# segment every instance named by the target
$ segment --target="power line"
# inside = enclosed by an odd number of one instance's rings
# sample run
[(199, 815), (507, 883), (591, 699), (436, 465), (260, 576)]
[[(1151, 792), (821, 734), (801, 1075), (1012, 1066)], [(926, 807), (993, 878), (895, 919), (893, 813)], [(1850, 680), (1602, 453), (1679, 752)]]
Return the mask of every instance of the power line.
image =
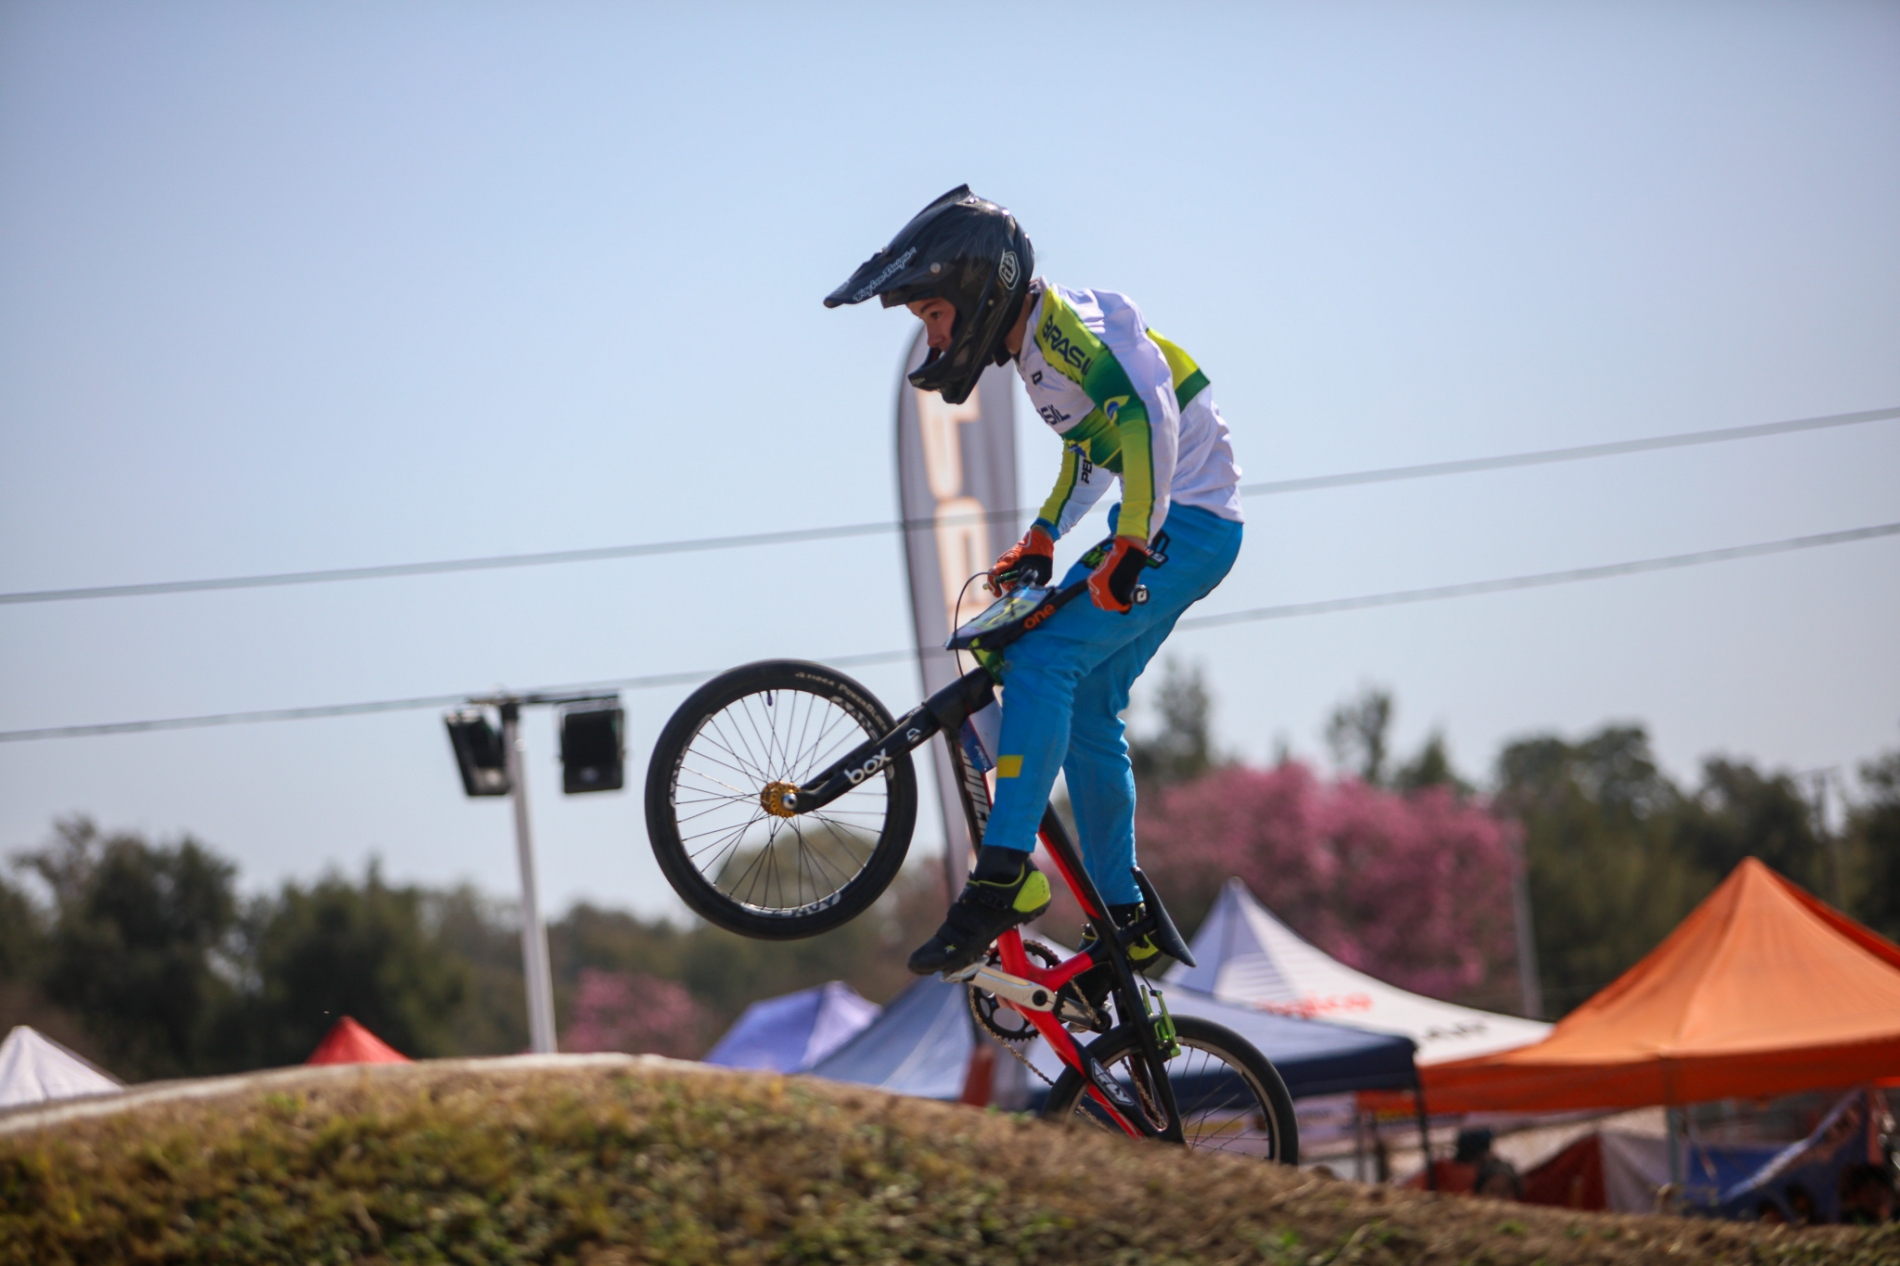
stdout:
[(1243, 485), (1240, 490), (1245, 494), (1279, 494), (1548, 464), (1658, 450), (1735, 441), (1900, 418), (1900, 407), (1788, 421), (1726, 428), (1482, 458), (1449, 461)]
[[(1605, 565), (1303, 603), (1284, 604), (1182, 619), (1178, 629), (1205, 629), (1246, 622), (1302, 617), (1350, 610), (1415, 603), (1580, 582), (1653, 571), (1668, 570), (1900, 535), (1900, 521), (1873, 526)], [(473, 696), (467, 693), (345, 704), (84, 725), (0, 731), (0, 742), (17, 742), (365, 714), (459, 705)], [(560, 694), (657, 688), (706, 681), (722, 670), (702, 670), (639, 676), (537, 689), (534, 693)], [(836, 667), (856, 667), (908, 661), (918, 653), (914, 648), (829, 657), (824, 662)]]
[[(567, 550), (215, 578), (0, 593), (0, 606), (274, 587), (568, 564), (868, 536), (900, 531), (933, 530), (939, 523), (932, 517)], [(1274, 495), (1573, 461), (1663, 449), (1727, 442), (1900, 418), (1900, 407), (1481, 458), (1403, 466), (1240, 485), (1242, 495)], [(1035, 508), (1017, 508), (956, 517), (946, 522), (1019, 522)]]
[[(196, 716), (7, 731), (0, 731), (0, 743), (105, 735), (359, 715), (462, 705), (485, 692), (462, 693), (332, 705), (200, 715)], [(519, 692), (524, 695), (556, 694), (560, 695), (657, 688), (703, 682), (725, 670), (697, 670), (602, 680)], [(858, 667), (914, 659), (916, 650), (865, 653), (827, 658), (824, 662), (835, 667)]]
[(1827, 546), (1900, 534), (1900, 522), (1753, 544), (1590, 567), (1304, 603), (1287, 604), (1181, 619), (1176, 628), (1205, 629), (1240, 623), (1314, 615), (1367, 608), (1407, 604), (1580, 582), (1654, 571), (1660, 571)]

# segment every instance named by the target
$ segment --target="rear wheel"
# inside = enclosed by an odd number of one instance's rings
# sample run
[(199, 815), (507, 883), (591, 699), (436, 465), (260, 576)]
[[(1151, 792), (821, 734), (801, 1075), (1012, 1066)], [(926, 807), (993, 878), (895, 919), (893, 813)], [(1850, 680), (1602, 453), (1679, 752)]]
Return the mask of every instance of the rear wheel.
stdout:
[(732, 670), (696, 689), (665, 726), (649, 763), (645, 806), (650, 843), (669, 882), (693, 911), (722, 928), (759, 939), (793, 939), (829, 931), (861, 913), (880, 896), (902, 865), (917, 813), (915, 771), (907, 752), (822, 809), (783, 817), (768, 807), (782, 798), (774, 792), (798, 786), (861, 743), (890, 732), (895, 722), (874, 696), (848, 676), (821, 665), (800, 661), (764, 661)]
[[(1181, 1053), (1168, 1063), (1168, 1074), (1179, 1110), (1185, 1141), (1189, 1149), (1225, 1152), (1293, 1165), (1298, 1162), (1298, 1139), (1291, 1099), (1277, 1070), (1254, 1046), (1219, 1024), (1188, 1016), (1175, 1016), (1174, 1021)], [(1124, 1024), (1085, 1048), (1084, 1055), (1094, 1059), (1134, 1098), (1145, 1104), (1157, 1098), (1142, 1088), (1147, 1076), (1136, 1029)], [(1045, 1119), (1082, 1122), (1120, 1137), (1126, 1137), (1087, 1093), (1080, 1073), (1067, 1068), (1053, 1087), (1043, 1111)]]

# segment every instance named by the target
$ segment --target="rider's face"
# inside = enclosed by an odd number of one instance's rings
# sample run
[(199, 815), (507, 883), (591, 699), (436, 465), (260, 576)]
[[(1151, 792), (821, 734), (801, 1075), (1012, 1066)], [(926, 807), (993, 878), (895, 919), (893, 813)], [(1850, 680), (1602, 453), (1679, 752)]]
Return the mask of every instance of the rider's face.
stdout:
[(956, 318), (956, 310), (948, 300), (939, 297), (910, 301), (906, 306), (925, 326), (928, 346), (934, 351), (943, 352), (949, 347)]

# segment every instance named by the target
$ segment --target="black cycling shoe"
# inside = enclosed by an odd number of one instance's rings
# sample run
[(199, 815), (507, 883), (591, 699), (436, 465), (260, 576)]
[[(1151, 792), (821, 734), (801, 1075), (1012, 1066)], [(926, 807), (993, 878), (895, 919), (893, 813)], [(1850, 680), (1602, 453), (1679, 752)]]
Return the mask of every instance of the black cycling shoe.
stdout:
[[(1021, 851), (987, 847), (980, 851), (977, 869), (951, 908), (937, 933), (909, 957), (908, 968), (914, 974), (927, 975), (960, 969), (978, 961), (998, 936), (1041, 915), (1050, 906), (1052, 894), (1048, 880)], [(1007, 855), (1007, 859), (985, 855), (994, 853)], [(1010, 860), (1015, 867), (1005, 870)]]
[[(1146, 975), (1166, 962), (1168, 957), (1154, 942), (1152, 936), (1145, 935), (1125, 947), (1132, 966), (1139, 973)], [(1138, 902), (1124, 905), (1111, 904), (1107, 909), (1117, 929), (1126, 929), (1141, 918), (1146, 906)], [(1091, 924), (1078, 952), (1094, 952), (1098, 942), (1096, 931)]]
[[(1076, 978), (1074, 984), (1081, 995), (1098, 1013), (1105, 1006), (1113, 985), (1113, 973), (1108, 963), (1100, 962)], [(1152, 936), (1145, 935), (1126, 947), (1131, 966), (1138, 974), (1150, 975), (1167, 962), (1168, 956), (1155, 945)], [(1122, 905), (1109, 905), (1108, 912), (1117, 928), (1127, 928), (1142, 916), (1145, 907), (1140, 903)], [(1099, 943), (1098, 937), (1092, 924), (1078, 951), (1093, 954)]]

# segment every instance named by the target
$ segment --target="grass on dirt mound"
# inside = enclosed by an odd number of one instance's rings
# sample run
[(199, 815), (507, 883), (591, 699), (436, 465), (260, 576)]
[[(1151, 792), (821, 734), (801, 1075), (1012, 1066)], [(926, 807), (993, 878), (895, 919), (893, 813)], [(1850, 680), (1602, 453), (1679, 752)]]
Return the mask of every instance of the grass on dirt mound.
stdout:
[(419, 1065), (308, 1079), (206, 1099), (177, 1100), (0, 1135), (0, 1260), (11, 1262), (679, 1262), (1089, 1262), (1892, 1263), (1900, 1259), (1900, 1232), (1835, 1230), (1797, 1233), (1690, 1220), (1586, 1215), (1367, 1188), (1238, 1159), (1182, 1153), (1032, 1121), (798, 1078), (702, 1071), (658, 1060), (616, 1066), (536, 1071)]

